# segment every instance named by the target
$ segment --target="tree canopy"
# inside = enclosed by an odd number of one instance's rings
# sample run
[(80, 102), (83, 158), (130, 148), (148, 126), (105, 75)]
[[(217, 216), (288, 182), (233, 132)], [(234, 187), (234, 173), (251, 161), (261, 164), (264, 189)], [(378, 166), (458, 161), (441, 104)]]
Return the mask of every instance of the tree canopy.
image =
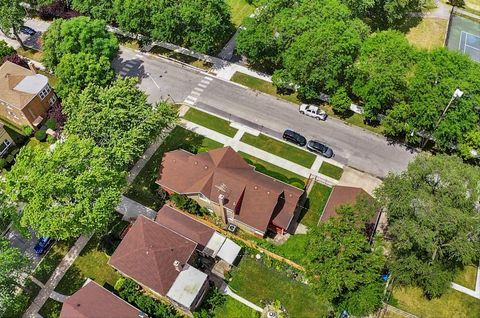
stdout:
[(0, 0), (0, 29), (4, 34), (8, 35), (13, 34), (21, 46), (23, 47), (24, 45), (22, 41), (18, 35), (20, 28), (24, 23), (26, 16), (25, 9), (20, 5), (21, 1), (17, 0)]
[(411, 284), (420, 286), (428, 297), (437, 297), (447, 290), (456, 272), (465, 265), (477, 262), (480, 257), (480, 221), (478, 209), (480, 197), (480, 172), (478, 168), (463, 163), (459, 158), (445, 155), (432, 156), (421, 154), (410, 164), (407, 170), (400, 174), (392, 174), (387, 177), (382, 185), (377, 191), (377, 196), (386, 210), (389, 224), (388, 233), (393, 240), (392, 251), (392, 271), (396, 281), (402, 284)]
[(107, 57), (103, 56), (98, 57), (92, 54), (82, 52), (77, 54), (66, 54), (60, 59), (60, 63), (57, 65), (55, 73), (58, 79), (58, 83), (55, 90), (60, 97), (64, 98), (71, 94), (78, 94), (90, 84), (94, 84), (103, 87), (111, 83), (115, 75), (110, 61)]
[(16, 290), (20, 287), (21, 276), (27, 273), (30, 266), (30, 260), (16, 248), (14, 248), (8, 240), (2, 237), (0, 240), (0, 308), (4, 310), (11, 307), (15, 299)]
[(40, 235), (61, 239), (65, 239), (95, 232), (102, 232), (108, 226), (125, 184), (125, 174), (112, 168), (103, 149), (95, 145), (94, 141), (86, 137), (81, 139), (76, 136), (71, 135), (64, 142), (58, 143), (53, 151), (46, 149), (43, 145), (27, 146), (22, 148), (16, 158), (16, 162), (10, 171), (6, 174), (5, 189), (11, 200), (23, 205), (20, 222), (21, 226), (32, 228)]
[(5, 57), (15, 53), (15, 50), (10, 46), (3, 40), (0, 40), (0, 61), (4, 59)]
[(380, 248), (369, 244), (366, 234), (367, 230), (365, 222), (373, 217), (375, 210), (374, 205), (370, 204), (364, 199), (359, 198), (358, 204), (341, 206), (337, 211), (338, 216), (333, 217), (308, 231), (308, 248), (306, 252), (306, 268), (310, 283), (315, 289), (326, 295), (336, 306), (339, 311), (346, 310), (351, 314), (357, 316), (364, 316), (372, 312), (381, 305), (383, 293), (383, 284), (380, 277), (384, 264), (382, 253)]
[(105, 149), (112, 164), (117, 167), (124, 168), (140, 155), (147, 145), (165, 128), (174, 122), (177, 117), (176, 111), (168, 104), (164, 102), (154, 105), (148, 104), (146, 94), (136, 87), (137, 81), (132, 78), (119, 79), (106, 88), (96, 85), (91, 85), (79, 94), (71, 94), (64, 102), (64, 110), (69, 119), (65, 126), (66, 133), (91, 137), (97, 145)]
[(57, 19), (52, 23), (48, 30), (44, 35), (43, 42), (43, 48), (44, 52), (43, 59), (44, 64), (53, 71), (60, 62), (62, 57), (66, 54), (88, 53), (93, 55), (99, 59), (103, 56), (110, 60), (114, 58), (118, 51), (118, 42), (115, 36), (111, 33), (107, 31), (105, 22), (101, 20), (97, 20), (86, 17), (79, 17), (68, 20)]

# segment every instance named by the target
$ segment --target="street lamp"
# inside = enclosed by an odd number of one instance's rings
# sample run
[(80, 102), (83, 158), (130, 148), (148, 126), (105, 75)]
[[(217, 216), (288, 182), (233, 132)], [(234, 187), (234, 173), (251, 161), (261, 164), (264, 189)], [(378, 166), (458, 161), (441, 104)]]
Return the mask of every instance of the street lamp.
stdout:
[(424, 148), (428, 142), (428, 141), (435, 130), (436, 130), (443, 119), (446, 113), (455, 99), (459, 98), (463, 96), (464, 92), (457, 88), (454, 92), (449, 102), (443, 111), (441, 115), (437, 121), (432, 131), (429, 135), (425, 140), (421, 147), (422, 148)]

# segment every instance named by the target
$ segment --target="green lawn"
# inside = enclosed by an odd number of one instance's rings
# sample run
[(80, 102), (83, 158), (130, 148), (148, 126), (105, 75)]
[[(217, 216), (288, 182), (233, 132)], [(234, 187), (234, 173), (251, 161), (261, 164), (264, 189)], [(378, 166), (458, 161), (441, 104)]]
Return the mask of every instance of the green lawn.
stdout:
[(477, 274), (477, 267), (472, 265), (467, 265), (469, 266), (465, 266), (464, 270), (458, 274), (454, 281), (456, 283), (470, 289), (475, 290)]
[(339, 180), (341, 177), (343, 173), (343, 169), (342, 168), (324, 161), (321, 166), (319, 170), (319, 172), (334, 179)]
[(56, 76), (49, 73), (49, 72), (42, 70), (40, 70), (36, 71), (40, 74), (41, 74), (45, 75), (48, 79), (50, 86), (52, 86), (54, 89), (57, 84), (58, 80)]
[(38, 294), (40, 290), (40, 287), (34, 283), (29, 279), (28, 279), (25, 284), (24, 288), (15, 298), (14, 302), (11, 307), (6, 308), (5, 313), (2, 317), (7, 318), (19, 318), (23, 316), (23, 314), (28, 308), (34, 299)]
[(267, 136), (263, 134), (256, 136), (246, 133), (245, 133), (241, 139), (241, 141), (258, 148), (268, 152), (305, 167), (310, 169), (316, 158), (314, 154), (298, 148), (294, 146), (278, 140)]
[(299, 221), (308, 227), (312, 227), (317, 225), (320, 217), (327, 202), (330, 194), (332, 190), (332, 188), (320, 183), (315, 183), (312, 188), (308, 196), (305, 212), (301, 214)]
[(213, 65), (212, 63), (197, 59), (193, 57), (177, 52), (163, 48), (164, 47), (154, 46), (150, 51), (150, 53), (159, 55), (171, 58), (182, 62), (199, 68), (207, 71), (211, 69)]
[(48, 298), (43, 307), (39, 310), (39, 314), (44, 318), (58, 318), (60, 315), (61, 310), (62, 306), (62, 303), (57, 301), (50, 298)]
[(261, 306), (262, 300), (279, 300), (283, 306), (288, 310), (289, 317), (313, 318), (326, 317), (328, 305), (321, 295), (315, 295), (309, 287), (299, 282), (292, 280), (282, 273), (267, 268), (262, 263), (255, 260), (249, 256), (245, 256), (238, 267), (232, 273), (233, 279), (229, 285), (233, 291), (250, 301)]
[(88, 277), (102, 286), (106, 283), (109, 283), (112, 287), (120, 276), (111, 266), (107, 264), (109, 257), (99, 246), (99, 238), (94, 235), (79, 256), (65, 274), (65, 275), (54, 290), (65, 295), (71, 295), (82, 287)]
[(213, 149), (222, 147), (223, 145), (215, 141), (199, 135), (182, 127), (178, 126), (173, 129), (171, 133), (157, 150), (136, 178), (127, 191), (126, 196), (134, 200), (155, 210), (157, 210), (163, 205), (163, 201), (157, 192), (159, 186), (154, 182), (158, 178), (158, 174), (163, 154), (166, 152), (181, 148), (191, 151), (204, 152)]
[(244, 18), (249, 16), (254, 12), (255, 8), (252, 4), (248, 4), (246, 0), (226, 0), (227, 4), (230, 6), (231, 16), (231, 20), (233, 24), (237, 27), (241, 25)]
[(46, 283), (55, 269), (63, 258), (73, 245), (75, 241), (59, 241), (54, 244), (43, 258), (39, 265), (35, 269), (32, 275), (40, 281)]
[(445, 39), (446, 31), (448, 20), (443, 19), (433, 18), (424, 17), (420, 23), (414, 27), (410, 28), (406, 36), (407, 40), (414, 46), (418, 48), (431, 50), (437, 48), (443, 47)]
[(261, 315), (254, 310), (238, 301), (232, 298), (227, 296), (225, 301), (223, 305), (216, 308), (213, 314), (213, 318), (257, 318)]
[(257, 171), (267, 175), (291, 185), (295, 186), (302, 189), (305, 187), (306, 178), (305, 178), (290, 171), (279, 167), (260, 159), (250, 155), (243, 152), (238, 153), (251, 165), (255, 166), (256, 170)]
[(23, 56), (35, 61), (41, 62), (43, 57), (43, 52), (39, 51), (29, 48), (24, 49), (20, 48), (19, 48), (16, 50), (19, 55)]
[(397, 300), (398, 304), (397, 307), (423, 318), (448, 318), (452, 317), (475, 318), (479, 318), (480, 308), (480, 300), (474, 298), (450, 288), (442, 297), (435, 299), (429, 300), (424, 297), (420, 288), (412, 287), (394, 288), (393, 297)]
[(302, 103), (298, 98), (297, 93), (286, 94), (282, 94), (278, 92), (276, 87), (271, 83), (267, 81), (239, 72), (235, 72), (230, 80), (248, 87), (276, 97), (298, 105)]
[(221, 118), (215, 116), (201, 111), (194, 108), (190, 108), (185, 115), (184, 119), (200, 125), (215, 131), (230, 137), (234, 137), (238, 130), (230, 126), (230, 122)]

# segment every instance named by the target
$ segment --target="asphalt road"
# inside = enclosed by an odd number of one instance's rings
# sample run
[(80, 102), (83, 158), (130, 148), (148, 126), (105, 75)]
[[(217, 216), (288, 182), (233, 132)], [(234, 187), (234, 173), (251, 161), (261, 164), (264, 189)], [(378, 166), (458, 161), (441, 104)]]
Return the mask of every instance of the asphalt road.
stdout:
[[(335, 153), (335, 160), (359, 170), (364, 171), (379, 177), (384, 177), (389, 171), (398, 172), (404, 170), (410, 160), (414, 159), (415, 153), (398, 144), (391, 144), (384, 137), (356, 127), (347, 125), (342, 121), (330, 118), (323, 122), (299, 114), (296, 106), (287, 102), (272, 97), (211, 76), (212, 80), (204, 81), (205, 74), (162, 58), (153, 57), (137, 53), (132, 50), (123, 48), (118, 59), (114, 60), (114, 67), (119, 74), (130, 76), (138, 76), (140, 80), (140, 87), (148, 93), (150, 102), (154, 102), (164, 99), (169, 99), (175, 102), (182, 102), (190, 95), (196, 98), (195, 106), (226, 117), (260, 130), (265, 133), (279, 137), (286, 128), (291, 128), (303, 134), (308, 139), (318, 139), (330, 145)], [(190, 94), (197, 87), (197, 94)], [(198, 85), (210, 81), (208, 85)]]

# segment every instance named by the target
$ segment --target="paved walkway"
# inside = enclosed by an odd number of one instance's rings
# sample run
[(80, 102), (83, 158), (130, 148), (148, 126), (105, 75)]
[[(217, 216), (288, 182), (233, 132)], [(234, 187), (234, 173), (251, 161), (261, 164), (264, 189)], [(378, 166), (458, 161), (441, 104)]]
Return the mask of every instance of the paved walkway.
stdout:
[(145, 216), (150, 219), (155, 219), (156, 215), (155, 211), (129, 198), (123, 195), (122, 194), (121, 200), (119, 204), (116, 209), (117, 212), (123, 215), (123, 220), (128, 221), (132, 219), (136, 219), (140, 214)]
[(78, 239), (73, 246), (65, 256), (55, 270), (49, 279), (36, 297), (22, 317), (27, 318), (35, 317), (46, 301), (49, 298), (59, 282), (78, 256), (88, 242), (91, 236), (82, 235)]
[(263, 309), (260, 307), (242, 297), (235, 293), (230, 289), (228, 285), (224, 284), (220, 289), (220, 292), (221, 290), (222, 294), (227, 295), (233, 298), (247, 306), (259, 312), (263, 312)]
[(237, 151), (244, 152), (251, 155), (297, 174), (308, 179), (312, 175), (317, 177), (325, 183), (331, 186), (337, 184), (339, 181), (319, 173), (318, 168), (325, 159), (318, 156), (313, 165), (312, 168), (307, 168), (275, 155), (242, 142), (240, 140), (245, 130), (240, 129), (238, 133), (232, 138), (189, 121), (182, 119), (182, 123), (184, 127), (194, 132), (219, 142), (226, 146), (230, 146)]

